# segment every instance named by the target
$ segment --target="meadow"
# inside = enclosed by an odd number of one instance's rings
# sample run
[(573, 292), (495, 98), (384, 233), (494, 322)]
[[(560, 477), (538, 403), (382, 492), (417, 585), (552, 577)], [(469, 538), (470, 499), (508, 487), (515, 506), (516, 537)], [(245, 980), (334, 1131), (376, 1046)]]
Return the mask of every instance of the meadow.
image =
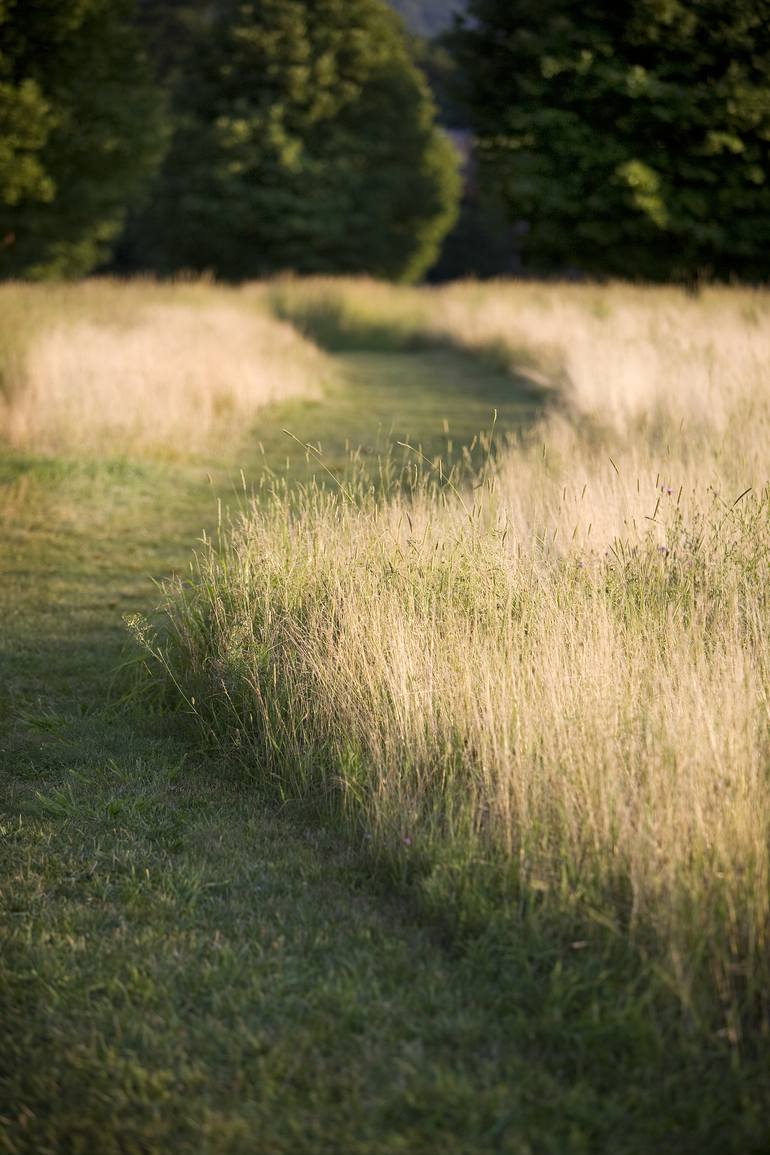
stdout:
[(0, 293), (2, 512), (6, 543), (3, 734), (6, 940), (1, 989), (13, 1036), (5, 1062), (5, 1150), (254, 1151), (648, 1151), (758, 1151), (767, 1149), (770, 848), (768, 574), (769, 558), (770, 311), (766, 292), (500, 282), (413, 289), (367, 281), (281, 280), (230, 291), (211, 284), (89, 283), (73, 287), (5, 286)]
[(260, 408), (279, 398), (318, 396), (324, 372), (322, 355), (287, 326), (250, 307), (247, 294), (229, 293), (197, 284), (166, 289), (148, 282), (128, 285), (107, 282), (44, 290), (19, 284), (3, 291), (0, 308), (4, 339), (0, 370), (5, 386), (0, 420), (4, 441), (15, 449), (54, 454), (185, 456), (204, 446), (223, 449)]

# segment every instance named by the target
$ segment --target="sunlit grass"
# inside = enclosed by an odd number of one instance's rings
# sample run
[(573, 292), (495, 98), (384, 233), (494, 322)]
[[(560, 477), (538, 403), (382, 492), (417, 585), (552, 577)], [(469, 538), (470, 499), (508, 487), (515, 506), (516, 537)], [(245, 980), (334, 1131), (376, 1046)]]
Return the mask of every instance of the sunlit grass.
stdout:
[[(504, 286), (458, 286), (419, 297), (419, 333), (480, 351), (507, 349), (514, 368), (520, 348), (551, 384), (553, 408), (530, 438), (492, 453), (482, 474), (463, 478), (422, 462), (422, 475), (395, 482), (385, 501), (361, 478), (332, 490), (276, 491), (269, 503), (258, 502), (217, 549), (202, 554), (194, 581), (168, 587), (170, 638), (161, 660), (208, 731), (235, 743), (256, 771), (284, 792), (330, 800), (383, 859), (399, 863), (408, 854), (424, 893), (471, 918), (493, 892), (492, 909), (517, 918), (530, 902), (582, 926), (600, 925), (633, 945), (695, 1018), (736, 1038), (766, 1022), (769, 843), (767, 594), (770, 533), (765, 447), (770, 409), (770, 320), (764, 295), (722, 291), (697, 302), (674, 291)], [(372, 309), (406, 316), (415, 292), (375, 288)], [(339, 309), (367, 286), (342, 284), (337, 290)]]
[[(147, 411), (135, 440), (91, 410), (43, 455), (44, 415), (33, 443), (0, 455), (0, 519), (3, 523), (0, 762), (3, 766), (0, 1015), (6, 1029), (0, 1068), (3, 1135), (9, 1150), (365, 1152), (664, 1151), (742, 1155), (767, 1148), (768, 569), (766, 295), (734, 290), (691, 298), (674, 291), (505, 284), (402, 291), (368, 282), (307, 281), (226, 290), (203, 284), (6, 287), (0, 294), (0, 368), (7, 397), (47, 335), (98, 331), (113, 373), (144, 331), (182, 378), (223, 383), (212, 352), (237, 312), (228, 374), (271, 309), (338, 356), (308, 355), (330, 388), (210, 425), (196, 457), (184, 405), (146, 441), (163, 390), (144, 391)], [(149, 577), (175, 572), (160, 638), (137, 615), (158, 599)], [(309, 347), (284, 326), (287, 356), (268, 362), (287, 383)], [(155, 654), (151, 679), (133, 680), (148, 655), (131, 647), (122, 622), (130, 615)], [(215, 532), (221, 508), (220, 539), (188, 570), (190, 543)], [(85, 338), (63, 354), (75, 375), (93, 351)], [(186, 712), (200, 723), (213, 757), (197, 747)], [(469, 448), (474, 429), (494, 423), (496, 432)]]
[(269, 403), (294, 397), (319, 397), (330, 369), (319, 351), (290, 327), (261, 310), (253, 293), (230, 291), (206, 285), (160, 286), (142, 282), (123, 284), (104, 281), (65, 289), (7, 285), (0, 294), (3, 390), (0, 394), (0, 438), (15, 449), (53, 454), (143, 454), (178, 457), (206, 449), (220, 451), (256, 427), (259, 411)]

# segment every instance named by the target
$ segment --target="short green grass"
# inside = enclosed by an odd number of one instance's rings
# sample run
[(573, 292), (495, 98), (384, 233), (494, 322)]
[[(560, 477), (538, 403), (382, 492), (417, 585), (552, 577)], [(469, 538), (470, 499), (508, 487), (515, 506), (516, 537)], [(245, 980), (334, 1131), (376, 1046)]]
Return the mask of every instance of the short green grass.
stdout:
[[(546, 925), (526, 940), (500, 926), (454, 933), (347, 845), (337, 830), (298, 808), (280, 807), (230, 765), (198, 752), (183, 715), (150, 713), (141, 697), (121, 699), (133, 681), (116, 671), (128, 654), (122, 616), (153, 605), (152, 578), (185, 568), (195, 536), (216, 531), (217, 499), (235, 502), (241, 482), (237, 462), (176, 465), (66, 463), (15, 457), (0, 463), (3, 548), (0, 557), (0, 765), (3, 775), (0, 856), (0, 1150), (12, 1153), (347, 1153), (359, 1155), (446, 1152), (746, 1152), (767, 1150), (768, 1088), (764, 1070), (725, 1042), (706, 1053), (672, 1006), (669, 1019), (648, 1013), (645, 975), (622, 952), (565, 945), (564, 928)], [(493, 371), (447, 351), (345, 353), (342, 382), (328, 402), (271, 410), (260, 432), (263, 451), (246, 462), (247, 489), (263, 464), (304, 474), (303, 455), (281, 430), (321, 447), (331, 471), (344, 468), (348, 446), (410, 439), (432, 453), (488, 424), (495, 407), (503, 428), (526, 422), (533, 400)]]

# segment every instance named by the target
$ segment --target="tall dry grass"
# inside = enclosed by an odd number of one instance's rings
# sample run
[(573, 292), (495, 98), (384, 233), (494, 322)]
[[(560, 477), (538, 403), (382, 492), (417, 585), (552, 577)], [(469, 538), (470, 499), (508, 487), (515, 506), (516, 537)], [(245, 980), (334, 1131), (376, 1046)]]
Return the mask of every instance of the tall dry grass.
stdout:
[(769, 424), (770, 298), (766, 292), (743, 289), (709, 289), (696, 297), (679, 290), (614, 285), (606, 287), (518, 283), (460, 284), (428, 289), (396, 289), (368, 281), (318, 279), (273, 284), (267, 291), (277, 310), (322, 344), (341, 346), (377, 340), (405, 347), (439, 343), (495, 360), (513, 371), (511, 389), (517, 389), (516, 377), (532, 378), (551, 393), (551, 414), (534, 434), (550, 465), (544, 472), (530, 455), (511, 454), (510, 470), (524, 476), (509, 485), (509, 514), (522, 529), (557, 535), (559, 547), (576, 537), (604, 547), (615, 538), (646, 532), (658, 498), (670, 488), (685, 505), (692, 490), (715, 487), (726, 502), (750, 485), (761, 488), (767, 479)]
[(0, 438), (15, 448), (55, 454), (149, 453), (175, 456), (204, 449), (219, 450), (253, 428), (259, 411), (271, 402), (298, 396), (318, 396), (328, 368), (321, 353), (288, 325), (265, 313), (256, 294), (200, 285), (164, 287), (146, 283), (100, 282), (71, 287), (5, 286), (0, 293), (0, 328), (3, 332), (3, 390), (0, 394)]
[[(382, 854), (418, 863), (425, 893), (474, 905), (492, 877), (503, 909), (528, 910), (529, 895), (573, 924), (595, 924), (636, 945), (687, 1006), (734, 1037), (768, 1019), (770, 899), (770, 651), (767, 634), (770, 551), (767, 438), (770, 411), (770, 314), (765, 294), (721, 291), (694, 300), (672, 291), (500, 285), (429, 291), (420, 302), (417, 325), (423, 336), (526, 361), (552, 382), (554, 406), (532, 437), (491, 456), (482, 475), (469, 480), (430, 469), (377, 498), (364, 479), (335, 490), (284, 491), (248, 512), (222, 544), (199, 557), (197, 578), (168, 588), (168, 640), (160, 661), (208, 730), (234, 740), (256, 769), (289, 792), (333, 799)], [(377, 308), (403, 317), (415, 294), (377, 288)], [(341, 284), (341, 311), (362, 286)]]

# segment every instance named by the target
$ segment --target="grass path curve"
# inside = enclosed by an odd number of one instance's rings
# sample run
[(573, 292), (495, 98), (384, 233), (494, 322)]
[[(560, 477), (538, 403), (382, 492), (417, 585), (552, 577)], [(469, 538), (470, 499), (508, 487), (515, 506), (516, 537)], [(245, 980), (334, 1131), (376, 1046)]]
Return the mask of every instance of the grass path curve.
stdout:
[[(0, 558), (0, 802), (0, 1152), (23, 1153), (274, 1155), (525, 1152), (641, 1152), (666, 1142), (673, 1151), (750, 1151), (760, 1131), (740, 1082), (708, 1088), (699, 1069), (684, 1070), (647, 1025), (630, 976), (609, 980), (599, 960), (561, 960), (545, 937), (496, 955), (488, 943), (453, 945), (436, 926), (420, 925), (407, 899), (389, 894), (334, 834), (272, 804), (228, 767), (197, 754), (182, 720), (119, 704), (110, 690), (126, 644), (122, 616), (153, 605), (151, 579), (185, 567), (196, 536), (215, 527), (218, 495), (226, 504), (242, 462), (178, 464), (84, 463), (7, 456), (0, 460), (0, 511), (4, 542)], [(338, 357), (341, 379), (327, 401), (280, 406), (265, 415), (261, 450), (243, 464), (250, 479), (264, 463), (280, 472), (292, 447), (282, 430), (322, 447), (331, 469), (342, 468), (349, 444), (374, 452), (390, 440), (410, 439), (431, 449), (466, 440), (497, 412), (503, 429), (528, 421), (534, 398), (501, 373), (450, 351), (390, 353), (360, 351)], [(703, 1096), (713, 1092), (714, 1108), (703, 1113)]]

